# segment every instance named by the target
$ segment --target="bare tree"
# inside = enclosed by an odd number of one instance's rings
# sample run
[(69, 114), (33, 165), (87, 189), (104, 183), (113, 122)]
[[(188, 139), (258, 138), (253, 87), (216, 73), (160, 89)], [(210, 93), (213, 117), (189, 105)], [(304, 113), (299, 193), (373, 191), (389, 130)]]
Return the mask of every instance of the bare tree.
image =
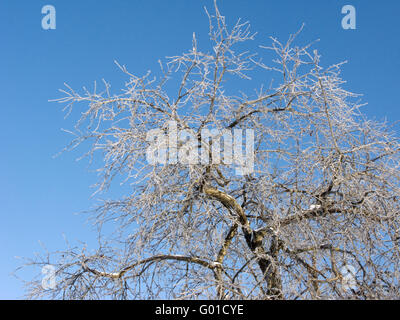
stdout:
[[(27, 265), (42, 266), (49, 264), (55, 266), (57, 282), (54, 289), (43, 290), (40, 275), (27, 283), (29, 298), (96, 299), (153, 299), (157, 298), (190, 299), (204, 298), (221, 299), (399, 299), (399, 148), (398, 140), (386, 124), (367, 120), (360, 112), (359, 97), (343, 89), (339, 63), (324, 69), (320, 64), (320, 54), (310, 46), (295, 46), (296, 33), (285, 44), (272, 37), (269, 46), (260, 46), (260, 54), (239, 51), (245, 41), (255, 40), (248, 23), (239, 21), (230, 29), (215, 3), (215, 13), (209, 15), (212, 52), (201, 52), (194, 36), (191, 50), (162, 64), (159, 77), (133, 75), (123, 66), (118, 65), (128, 78), (125, 89), (119, 94), (112, 93), (108, 82), (103, 92), (86, 90), (81, 94), (68, 87), (60, 101), (71, 111), (73, 106), (83, 106), (82, 116), (76, 126), (76, 138), (69, 147), (89, 142), (91, 147), (86, 156), (97, 156), (99, 150), (104, 160), (97, 191), (106, 191), (114, 179), (123, 180), (130, 188), (129, 196), (102, 204), (93, 213), (94, 222), (101, 227), (109, 221), (119, 224), (113, 236), (100, 235), (98, 249), (90, 253), (76, 247), (28, 260)], [(178, 129), (193, 132), (199, 145), (209, 151), (206, 163), (175, 161), (168, 152), (168, 163), (156, 164), (148, 162), (149, 132), (156, 129), (166, 133), (170, 123), (176, 123)], [(212, 149), (216, 139), (202, 139), (201, 131), (207, 128), (226, 133), (236, 129), (251, 129), (254, 133), (254, 169), (239, 175), (231, 163), (214, 161), (217, 154)], [(246, 89), (252, 74), (266, 80), (254, 92)], [(260, 59), (265, 49), (276, 56), (270, 66)]]

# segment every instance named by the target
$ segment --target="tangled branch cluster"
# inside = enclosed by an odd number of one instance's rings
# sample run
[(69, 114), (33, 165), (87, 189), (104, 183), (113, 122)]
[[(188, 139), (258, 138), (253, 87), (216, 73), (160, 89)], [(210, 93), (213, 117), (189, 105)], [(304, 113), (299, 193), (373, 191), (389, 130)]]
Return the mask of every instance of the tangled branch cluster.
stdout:
[[(31, 260), (27, 264), (40, 265), (53, 264), (56, 268), (57, 286), (52, 290), (43, 290), (39, 277), (28, 283), (29, 296), (33, 298), (93, 299), (108, 298), (118, 299), (161, 298), (186, 299), (208, 298), (215, 299), (399, 299), (399, 143), (386, 124), (372, 122), (362, 116), (357, 96), (343, 89), (339, 64), (324, 69), (320, 64), (320, 54), (310, 46), (295, 46), (296, 33), (285, 44), (271, 37), (271, 46), (259, 48), (270, 51), (276, 56), (270, 67), (252, 53), (236, 51), (244, 42), (254, 40), (248, 24), (239, 21), (230, 29), (215, 5), (215, 14), (209, 15), (212, 52), (201, 52), (194, 35), (192, 49), (161, 64), (161, 77), (137, 76), (120, 66), (129, 79), (121, 94), (113, 94), (107, 82), (103, 93), (85, 91), (82, 95), (69, 87), (61, 101), (69, 107), (85, 105), (76, 129), (77, 138), (72, 142), (71, 148), (87, 140), (92, 144), (88, 156), (101, 152), (105, 160), (98, 191), (106, 190), (113, 179), (122, 178), (131, 188), (130, 195), (122, 199), (107, 201), (93, 213), (97, 223), (102, 224), (111, 219), (119, 221), (118, 237), (102, 238), (99, 248), (91, 253), (75, 248)], [(151, 165), (146, 161), (147, 131), (157, 128), (167, 131), (167, 122), (176, 121), (179, 129), (189, 129), (198, 134), (205, 128), (226, 129), (254, 129), (255, 172), (243, 176), (235, 175), (233, 167), (224, 163)], [(349, 265), (356, 269), (351, 288), (344, 286), (342, 268)], [(266, 80), (258, 90), (246, 92), (251, 73)], [(243, 84), (243, 90), (232, 89)]]

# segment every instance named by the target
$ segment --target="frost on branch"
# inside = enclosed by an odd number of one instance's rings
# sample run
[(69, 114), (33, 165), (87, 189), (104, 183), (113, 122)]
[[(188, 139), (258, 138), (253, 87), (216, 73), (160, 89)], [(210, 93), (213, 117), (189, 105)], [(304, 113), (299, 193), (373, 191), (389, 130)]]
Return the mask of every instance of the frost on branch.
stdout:
[[(28, 264), (38, 266), (49, 264), (56, 266), (57, 286), (52, 290), (42, 290), (39, 278), (28, 282), (28, 293), (31, 298), (45, 297), (70, 299), (131, 298), (302, 299), (384, 299), (399, 298), (399, 146), (398, 140), (386, 124), (370, 121), (361, 114), (359, 97), (345, 89), (340, 74), (341, 63), (325, 68), (320, 63), (321, 57), (312, 45), (297, 46), (296, 33), (285, 44), (274, 38), (256, 52), (240, 50), (255, 38), (247, 23), (240, 20), (230, 28), (215, 4), (215, 13), (209, 14), (211, 50), (203, 52), (194, 34), (190, 50), (161, 63), (160, 75), (136, 75), (119, 65), (127, 80), (121, 93), (113, 93), (109, 84), (105, 82), (103, 91), (85, 89), (81, 94), (68, 86), (61, 101), (69, 112), (81, 112), (81, 117), (72, 132), (77, 136), (69, 148), (89, 143), (88, 157), (101, 157), (105, 165), (100, 167), (99, 194), (111, 186), (113, 181), (124, 182), (131, 190), (125, 198), (106, 201), (93, 212), (94, 221), (100, 226), (110, 221), (118, 226), (112, 238), (100, 234), (98, 250), (91, 252), (74, 248), (29, 260)], [(201, 139), (201, 131), (206, 128), (218, 130), (254, 129), (254, 172), (238, 176), (233, 167), (224, 163), (184, 163), (177, 161), (163, 165), (150, 165), (145, 157), (149, 143), (145, 135), (151, 130), (168, 131), (169, 121), (175, 121), (178, 130), (190, 130), (212, 160), (215, 156), (209, 143)], [(343, 266), (353, 266), (354, 280), (342, 274)], [(273, 61), (263, 61), (264, 50), (275, 55)], [(262, 85), (250, 88), (253, 79), (262, 79)], [(342, 285), (351, 281), (353, 287)]]

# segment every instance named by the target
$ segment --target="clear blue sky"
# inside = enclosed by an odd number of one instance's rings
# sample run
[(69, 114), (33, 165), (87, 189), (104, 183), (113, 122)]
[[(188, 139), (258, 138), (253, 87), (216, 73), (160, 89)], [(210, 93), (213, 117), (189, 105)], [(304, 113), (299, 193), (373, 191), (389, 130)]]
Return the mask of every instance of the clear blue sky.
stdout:
[[(60, 129), (73, 126), (72, 118), (65, 120), (59, 104), (47, 101), (61, 96), (58, 92), (65, 82), (77, 89), (105, 78), (117, 89), (124, 78), (112, 61), (116, 60), (127, 66), (131, 72), (141, 75), (150, 69), (157, 69), (157, 59), (179, 54), (191, 47), (192, 32), (198, 33), (200, 49), (207, 37), (208, 21), (203, 9), (205, 5), (212, 11), (212, 0), (125, 0), (103, 1), (88, 0), (80, 1), (50, 0), (1, 0), (0, 5), (0, 92), (1, 96), (0, 135), (1, 140), (0, 179), (0, 299), (18, 299), (23, 293), (21, 283), (9, 274), (21, 263), (14, 256), (29, 257), (41, 250), (39, 239), (50, 251), (64, 247), (63, 233), (73, 244), (79, 239), (95, 246), (94, 235), (84, 216), (73, 214), (93, 207), (95, 200), (89, 198), (93, 190), (88, 187), (96, 181), (96, 175), (88, 170), (87, 161), (74, 161), (81, 152), (66, 153), (56, 158), (52, 157), (67, 144), (71, 137)], [(323, 56), (323, 64), (327, 65), (345, 60), (350, 62), (343, 68), (343, 78), (348, 81), (346, 89), (364, 94), (363, 101), (369, 104), (363, 109), (370, 117), (385, 118), (392, 122), (400, 119), (400, 106), (398, 101), (400, 66), (400, 2), (392, 0), (379, 1), (375, 0), (302, 0), (267, 0), (237, 1), (219, 0), (219, 8), (231, 24), (239, 17), (251, 22), (252, 30), (258, 32), (257, 40), (267, 44), (267, 37), (272, 35), (284, 40), (305, 22), (305, 28), (299, 40), (304, 43), (321, 38), (316, 47)], [(348, 3), (356, 7), (357, 13), (357, 30), (343, 30), (341, 26), (341, 8)], [(44, 31), (41, 27), (42, 6), (50, 4), (56, 8), (57, 29)]]

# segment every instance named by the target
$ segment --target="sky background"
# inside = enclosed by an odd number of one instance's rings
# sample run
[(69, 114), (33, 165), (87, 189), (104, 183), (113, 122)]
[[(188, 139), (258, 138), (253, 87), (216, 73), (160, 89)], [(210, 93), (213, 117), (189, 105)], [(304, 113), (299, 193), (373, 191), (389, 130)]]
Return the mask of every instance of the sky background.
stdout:
[[(65, 248), (64, 236), (73, 244), (80, 240), (87, 242), (89, 247), (96, 244), (96, 235), (85, 214), (76, 214), (94, 207), (96, 199), (90, 197), (94, 190), (89, 187), (98, 180), (85, 160), (77, 162), (76, 158), (86, 150), (82, 149), (53, 158), (72, 138), (60, 129), (72, 129), (74, 117), (65, 119), (61, 104), (47, 101), (62, 97), (58, 91), (66, 81), (73, 89), (92, 86), (94, 81), (100, 82), (104, 78), (112, 84), (114, 90), (119, 90), (125, 78), (113, 61), (126, 65), (131, 73), (142, 75), (149, 70), (158, 70), (158, 60), (190, 50), (193, 31), (197, 33), (199, 49), (208, 46), (208, 19), (203, 9), (204, 5), (212, 12), (212, 0), (152, 0), (76, 1), (0, 0), (0, 138), (2, 143), (0, 153), (0, 299), (20, 299), (24, 294), (22, 283), (10, 274), (22, 263), (16, 257), (33, 257), (35, 252), (43, 252), (40, 242), (50, 251)], [(303, 44), (321, 39), (316, 45), (325, 66), (346, 60), (342, 75), (347, 82), (345, 89), (363, 94), (362, 101), (368, 102), (363, 111), (371, 118), (386, 119), (391, 122), (400, 120), (400, 111), (398, 102), (400, 65), (400, 2), (392, 0), (377, 1), (337, 0), (333, 1), (309, 0), (251, 0), (219, 0), (219, 8), (230, 26), (239, 18), (250, 21), (253, 31), (257, 31), (257, 44), (269, 44), (268, 37), (273, 36), (284, 41), (306, 23), (298, 43)], [(342, 7), (347, 4), (354, 5), (357, 15), (357, 30), (345, 30), (341, 28)], [(49, 4), (56, 8), (57, 30), (42, 30), (42, 7)], [(22, 275), (29, 279), (35, 270), (26, 270)]]

